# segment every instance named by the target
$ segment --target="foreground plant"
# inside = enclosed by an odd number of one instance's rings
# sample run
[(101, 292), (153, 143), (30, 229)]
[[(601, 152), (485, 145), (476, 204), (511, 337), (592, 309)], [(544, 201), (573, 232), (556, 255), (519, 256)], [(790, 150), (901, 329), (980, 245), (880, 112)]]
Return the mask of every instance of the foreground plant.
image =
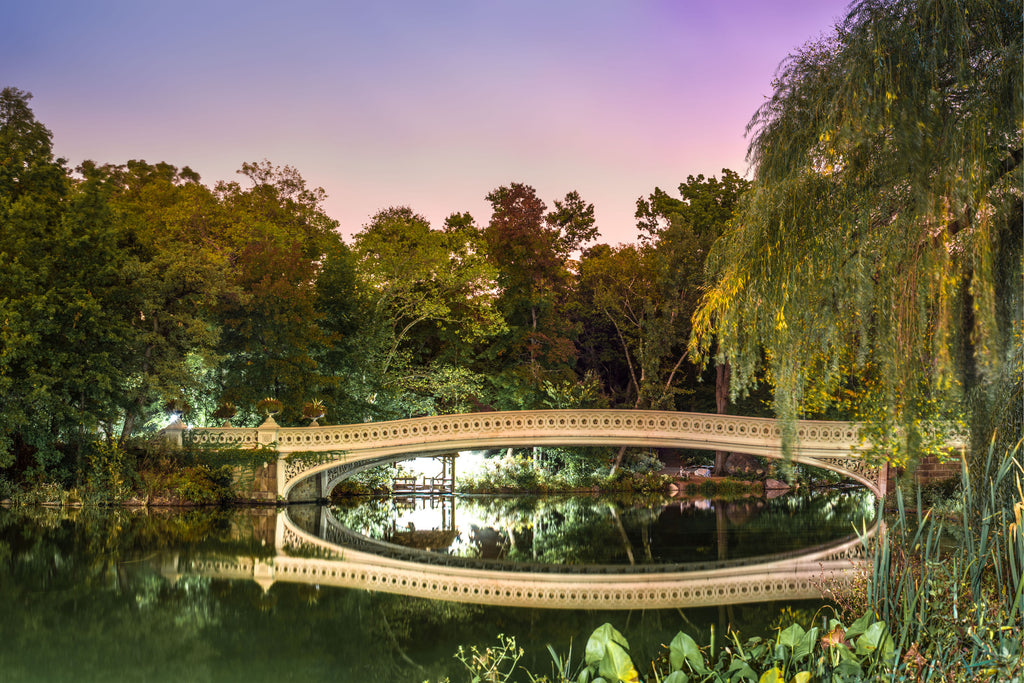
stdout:
[[(582, 661), (574, 665), (571, 654), (562, 658), (549, 646), (553, 662), (552, 676), (535, 674), (524, 670), (522, 679), (531, 683), (639, 683), (644, 680), (666, 683), (723, 683), (750, 682), (754, 683), (875, 680), (892, 671), (896, 661), (893, 641), (884, 623), (866, 615), (847, 628), (834, 618), (823, 623), (824, 628), (813, 627), (806, 631), (799, 623), (780, 630), (774, 638), (752, 638), (742, 643), (736, 633), (729, 633), (730, 642), (716, 653), (714, 643), (702, 648), (687, 633), (679, 632), (666, 648), (663, 656), (653, 664), (648, 678), (643, 679), (631, 657), (628, 640), (607, 622), (596, 629), (588, 639)], [(512, 681), (516, 665), (523, 653), (515, 647), (515, 640), (501, 635), (495, 647), (465, 651), (462, 647), (456, 655), (470, 674), (470, 681)]]
[[(1021, 643), (1021, 631), (1024, 624), (1024, 566), (1024, 540), (1019, 519), (1024, 506), (1018, 446), (1000, 458), (991, 446), (983, 471), (970, 477), (965, 464), (962, 475), (963, 514), (954, 523), (927, 513), (915, 524), (908, 516), (901, 493), (897, 492), (897, 515), (879, 541), (867, 593), (868, 605), (891, 625), (902, 668), (923, 680), (1020, 680), (1024, 675), (1024, 647)], [(1007, 505), (1007, 490), (1016, 492)], [(951, 547), (947, 541), (951, 538), (957, 542)], [(919, 491), (917, 506), (922, 510)]]
[[(643, 676), (631, 657), (627, 639), (608, 623), (591, 633), (583, 659), (574, 664), (571, 653), (562, 657), (549, 647), (553, 662), (551, 676), (524, 671), (521, 678), (513, 680), (514, 666), (486, 675), (482, 666), (467, 666), (475, 681), (528, 681), (532, 683), (637, 683), (644, 681), (662, 683), (802, 683), (864, 681), (1024, 681), (1024, 646), (1021, 642), (1024, 613), (1024, 490), (1019, 446), (998, 458), (993, 445), (983, 472), (969, 476), (965, 465), (962, 475), (964, 514), (955, 523), (926, 513), (914, 520), (908, 513), (901, 493), (897, 492), (897, 514), (872, 548), (874, 567), (860, 595), (839, 597), (849, 619), (852, 604), (863, 611), (848, 627), (841, 618), (821, 618), (821, 625), (808, 628), (796, 623), (768, 638), (741, 639), (737, 633), (729, 632), (726, 644), (716, 650), (715, 640), (703, 648), (688, 634), (679, 632)], [(1007, 504), (1006, 490), (1015, 492)], [(923, 510), (920, 491), (917, 510)]]
[(525, 652), (516, 646), (515, 637), (507, 637), (503, 634), (498, 634), (498, 645), (480, 650), (475, 646), (471, 646), (468, 650), (460, 646), (455, 656), (471, 674), (473, 683), (503, 683), (510, 680), (518, 662)]

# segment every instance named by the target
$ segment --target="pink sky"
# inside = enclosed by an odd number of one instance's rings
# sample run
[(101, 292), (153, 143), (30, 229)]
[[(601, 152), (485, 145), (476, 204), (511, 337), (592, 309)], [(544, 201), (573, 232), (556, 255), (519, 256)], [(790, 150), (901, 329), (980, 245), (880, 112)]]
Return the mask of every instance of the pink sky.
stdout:
[(690, 174), (718, 175), (723, 167), (747, 173), (745, 126), (767, 94), (780, 61), (807, 41), (826, 35), (844, 15), (847, 3), (834, 0), (713, 0), (464, 1), (342, 2), (296, 0), (289, 3), (194, 0), (175, 2), (35, 0), (8, 7), (0, 34), (0, 85), (32, 91), (35, 115), (53, 131), (56, 152), (74, 165), (85, 159), (114, 163), (135, 159), (192, 166), (208, 184), (231, 178), (245, 160), (294, 165), (313, 186), (322, 186), (330, 196), (325, 207), (347, 237), (358, 231), (376, 211), (392, 205), (408, 205), (438, 226), (452, 211), (470, 211), (481, 225), (489, 219), (488, 191), (513, 181), (531, 184), (548, 204), (574, 189), (595, 205), (602, 242), (633, 242), (635, 200), (658, 186), (671, 191)]

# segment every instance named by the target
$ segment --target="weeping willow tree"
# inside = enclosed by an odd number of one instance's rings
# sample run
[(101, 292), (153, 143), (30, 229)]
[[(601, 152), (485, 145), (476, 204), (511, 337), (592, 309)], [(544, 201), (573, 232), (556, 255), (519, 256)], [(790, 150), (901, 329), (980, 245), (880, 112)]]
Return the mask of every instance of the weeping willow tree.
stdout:
[(709, 255), (709, 286), (695, 317), (691, 351), (707, 360), (716, 338), (718, 361), (732, 363), (734, 392), (743, 392), (766, 374), (775, 387), (776, 410), (790, 438), (794, 420), (837, 400), (869, 425), (867, 437), (892, 462), (903, 464), (939, 447), (953, 432), (969, 430), (973, 454), (985, 451), (992, 436), (994, 408), (1018, 398), (1001, 438), (1014, 442), (1020, 437), (1020, 403), (1022, 212), (1022, 8), (1020, 0), (869, 0), (853, 4), (832, 36), (807, 45), (780, 66), (773, 92), (748, 125), (754, 180), (737, 218)]

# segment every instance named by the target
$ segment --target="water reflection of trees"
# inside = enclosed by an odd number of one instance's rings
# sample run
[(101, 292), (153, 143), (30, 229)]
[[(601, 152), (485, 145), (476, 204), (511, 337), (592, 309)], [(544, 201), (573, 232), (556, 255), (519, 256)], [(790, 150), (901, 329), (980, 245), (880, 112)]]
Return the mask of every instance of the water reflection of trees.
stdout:
[[(473, 525), (468, 545), (462, 554), (467, 556), (558, 564), (609, 564), (620, 563), (633, 552), (622, 532), (622, 518), (626, 517), (632, 525), (650, 525), (657, 517), (657, 508), (626, 506), (618, 502), (576, 497), (566, 498), (535, 498), (526, 505), (519, 503), (510, 506), (506, 500), (468, 500), (465, 511), (488, 525)], [(496, 534), (501, 539), (496, 543), (485, 544), (481, 542)], [(495, 546), (499, 552), (492, 554), (488, 549)]]
[[(563, 653), (605, 621), (628, 634), (636, 657), (651, 657), (681, 628), (695, 636), (726, 626), (716, 608), (611, 612), (482, 607), (357, 590), (277, 583), (265, 592), (253, 581), (214, 580), (187, 573), (187, 557), (224, 558), (265, 556), (275, 551), (266, 545), (266, 511), (254, 514), (194, 511), (183, 514), (151, 515), (118, 511), (0, 510), (0, 662), (5, 680), (142, 680), (154, 681), (297, 680), (438, 680), (459, 674), (451, 655), (460, 644), (490, 645), (499, 631), (516, 637), (528, 650), (526, 663), (535, 671), (548, 670), (547, 642)], [(608, 544), (617, 543), (612, 513), (599, 507), (541, 501), (516, 505), (538, 516), (547, 527), (533, 538), (540, 552), (563, 543), (594, 519), (605, 529)], [(748, 633), (763, 633), (784, 605), (737, 605), (728, 617)], [(615, 506), (625, 525), (651, 521), (651, 513)]]
[(478, 616), (479, 607), (358, 591), (276, 583), (267, 593), (252, 581), (213, 580), (193, 575), (173, 576), (175, 560), (195, 556), (230, 558), (273, 553), (246, 532), (260, 523), (250, 516), (203, 512), (153, 516), (119, 510), (66, 513), (49, 510), (0, 510), (0, 661), (4, 680), (146, 680), (151, 681), (296, 680), (422, 680), (422, 676), (445, 674), (454, 646), (445, 640), (443, 654), (420, 642), (419, 629), (462, 624)]
[[(794, 493), (770, 501), (763, 499), (720, 500), (682, 499), (666, 503), (662, 496), (646, 501), (590, 496), (485, 496), (454, 499), (459, 534), (455, 542), (443, 548), (433, 543), (434, 550), (466, 558), (559, 565), (652, 564), (706, 563), (794, 552), (848, 537), (874, 516), (874, 498), (865, 490)], [(358, 507), (333, 511), (341, 524), (354, 531), (382, 541), (405, 544), (394, 521), (401, 510), (391, 498), (366, 501)]]

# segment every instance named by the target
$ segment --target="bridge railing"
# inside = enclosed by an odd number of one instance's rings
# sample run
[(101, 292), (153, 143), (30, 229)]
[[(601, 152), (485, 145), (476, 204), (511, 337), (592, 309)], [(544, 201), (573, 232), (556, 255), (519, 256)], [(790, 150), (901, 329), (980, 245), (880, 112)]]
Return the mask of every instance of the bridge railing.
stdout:
[[(490, 412), (424, 417), (384, 422), (312, 427), (281, 427), (271, 418), (256, 428), (200, 428), (187, 431), (184, 437), (197, 444), (273, 447), (283, 458), (295, 452), (332, 452), (327, 458), (278, 463), (278, 496), (286, 497), (293, 486), (300, 480), (342, 464), (409, 453), (422, 453), (493, 448), (562, 445), (576, 446), (621, 445), (731, 451), (774, 458), (783, 457), (783, 426), (776, 419), (684, 412), (604, 409), (600, 410), (549, 410)], [(858, 453), (863, 447), (856, 423), (806, 420), (797, 422), (790, 454), (794, 461), (827, 468), (866, 484), (878, 495), (885, 494), (885, 470), (865, 461)]]
[[(462, 414), (424, 417), (384, 422), (312, 427), (280, 427), (271, 418), (257, 428), (198, 428), (187, 431), (192, 443), (206, 444), (274, 446), (279, 453), (302, 451), (358, 450), (465, 441), (520, 445), (509, 440), (526, 440), (543, 445), (543, 439), (551, 437), (564, 443), (564, 437), (580, 437), (580, 445), (605, 445), (617, 439), (632, 445), (664, 445), (667, 440), (677, 445), (683, 438), (699, 448), (740, 450), (754, 454), (776, 454), (782, 443), (782, 428), (775, 419), (666, 411), (613, 410), (540, 410)], [(795, 453), (830, 455), (848, 454), (860, 444), (857, 425), (849, 422), (801, 421), (796, 426)]]

